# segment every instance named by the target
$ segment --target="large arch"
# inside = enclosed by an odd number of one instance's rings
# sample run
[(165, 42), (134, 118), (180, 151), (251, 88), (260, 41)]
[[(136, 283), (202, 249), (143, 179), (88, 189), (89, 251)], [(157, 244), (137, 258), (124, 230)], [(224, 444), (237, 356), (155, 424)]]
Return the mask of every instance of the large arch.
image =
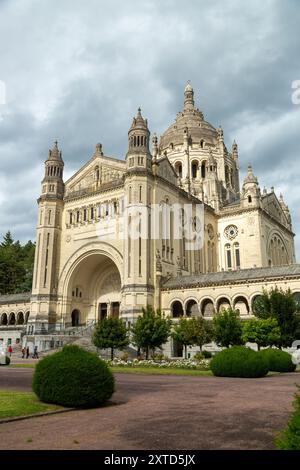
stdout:
[[(63, 298), (62, 305), (62, 313), (65, 317), (65, 323), (70, 325), (77, 326), (73, 323), (84, 324), (91, 320), (100, 320), (99, 312), (100, 310), (100, 305), (106, 304), (107, 310), (107, 316), (118, 316), (120, 311), (121, 299), (122, 275), (122, 256), (115, 248), (108, 244), (103, 242), (99, 242), (82, 248), (73, 254), (65, 266), (60, 277), (61, 287), (61, 293)], [(76, 310), (80, 312), (79, 320), (72, 318), (72, 313)], [(75, 296), (77, 287), (79, 295)]]

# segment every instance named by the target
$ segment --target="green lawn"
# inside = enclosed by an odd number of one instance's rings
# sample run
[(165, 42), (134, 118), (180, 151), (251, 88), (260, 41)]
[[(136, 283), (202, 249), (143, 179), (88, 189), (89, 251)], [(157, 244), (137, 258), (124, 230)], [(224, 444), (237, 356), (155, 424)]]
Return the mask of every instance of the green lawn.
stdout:
[(16, 417), (24, 416), (44, 412), (54, 411), (58, 410), (63, 409), (62, 407), (48, 404), (40, 402), (34, 393), (30, 392), (26, 392), (8, 391), (0, 390), (0, 419)]
[(212, 376), (212, 372), (209, 370), (199, 370), (187, 369), (169, 368), (147, 367), (138, 367), (114, 366), (110, 368), (115, 372), (137, 374), (160, 375), (178, 375), (201, 376)]

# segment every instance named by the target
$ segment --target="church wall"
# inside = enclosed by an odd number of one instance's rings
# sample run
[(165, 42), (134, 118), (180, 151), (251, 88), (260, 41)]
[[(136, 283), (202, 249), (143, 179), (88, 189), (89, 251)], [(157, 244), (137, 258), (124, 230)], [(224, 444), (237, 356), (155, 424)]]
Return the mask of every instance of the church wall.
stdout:
[[(226, 245), (230, 245), (232, 252), (232, 269), (237, 269), (235, 258), (234, 247), (237, 242), (239, 244), (240, 256), (240, 268), (243, 269), (266, 266), (263, 262), (261, 242), (261, 237), (260, 214), (258, 210), (254, 210), (235, 213), (231, 213), (225, 216), (221, 216), (218, 223), (218, 230), (220, 235), (219, 258), (220, 270), (228, 270), (228, 263), (226, 257)], [(233, 235), (230, 234), (230, 227), (233, 227)], [(234, 231), (236, 227), (236, 233)]]

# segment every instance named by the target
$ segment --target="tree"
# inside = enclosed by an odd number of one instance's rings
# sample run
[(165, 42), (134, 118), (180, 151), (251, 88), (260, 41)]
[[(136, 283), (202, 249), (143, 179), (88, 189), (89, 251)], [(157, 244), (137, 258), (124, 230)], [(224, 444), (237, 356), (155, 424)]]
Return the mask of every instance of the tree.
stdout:
[(212, 324), (206, 320), (201, 316), (197, 317), (189, 318), (181, 318), (178, 323), (173, 327), (172, 337), (183, 345), (185, 349), (185, 358), (187, 358), (187, 346), (199, 346), (201, 351), (204, 344), (211, 342), (213, 337), (213, 331)]
[(214, 335), (213, 326), (212, 322), (206, 320), (201, 316), (197, 317), (193, 317), (191, 320), (193, 324), (194, 333), (193, 344), (193, 345), (198, 346), (199, 346), (200, 350), (200, 352), (202, 352), (202, 348), (205, 344), (210, 343), (213, 339)]
[(221, 313), (215, 314), (213, 319), (214, 333), (214, 338), (216, 342), (219, 346), (225, 347), (229, 347), (231, 345), (243, 345), (242, 334), (242, 323), (240, 319), (239, 314), (236, 310), (229, 308), (227, 310), (223, 310)]
[(265, 319), (251, 319), (244, 322), (243, 327), (243, 333), (242, 338), (244, 342), (249, 342), (257, 344), (259, 351), (261, 347), (273, 346), (277, 344), (280, 339), (280, 329), (277, 320), (274, 318), (267, 318)]
[(194, 344), (195, 336), (195, 326), (193, 321), (192, 320), (194, 319), (185, 318), (181, 317), (179, 321), (174, 327), (172, 333), (172, 338), (174, 339), (183, 345), (185, 350), (185, 358), (187, 358), (187, 348), (188, 346), (192, 346)]
[(297, 333), (299, 330), (299, 325), (300, 321), (298, 313), (299, 311), (299, 305), (290, 289), (284, 291), (276, 287), (271, 289), (270, 292), (264, 291), (263, 294), (256, 298), (253, 305), (253, 312), (255, 316), (261, 319), (273, 318), (277, 320), (278, 325), (280, 329), (280, 337), (276, 344), (279, 348), (290, 346), (297, 337)]
[(7, 232), (3, 239), (3, 241), (0, 245), (0, 294), (10, 294), (20, 292), (30, 291), (32, 286), (32, 279), (34, 259), (35, 245), (30, 241), (24, 246), (21, 245), (19, 241), (14, 241), (10, 232)]
[(139, 316), (132, 328), (132, 341), (137, 347), (145, 349), (146, 353), (146, 360), (149, 356), (149, 349), (155, 350), (154, 349), (161, 346), (166, 343), (170, 335), (171, 320), (162, 316), (160, 310), (155, 311), (152, 307), (148, 306), (142, 309), (143, 315)]
[(110, 317), (100, 321), (97, 325), (94, 332), (93, 339), (93, 344), (98, 348), (102, 349), (111, 348), (111, 361), (114, 357), (114, 349), (122, 349), (129, 344), (128, 332), (125, 325), (121, 319), (112, 317)]

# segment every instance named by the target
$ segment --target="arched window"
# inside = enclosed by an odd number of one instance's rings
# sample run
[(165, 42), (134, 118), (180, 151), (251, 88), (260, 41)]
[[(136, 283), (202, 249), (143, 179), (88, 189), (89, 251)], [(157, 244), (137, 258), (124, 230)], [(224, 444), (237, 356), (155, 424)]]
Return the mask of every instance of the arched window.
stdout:
[(203, 150), (204, 146), (204, 141), (205, 140), (201, 139), (200, 144), (200, 148), (202, 148)]
[(201, 177), (204, 178), (206, 177), (206, 162), (203, 162), (201, 165)]
[(232, 255), (231, 248), (230, 244), (226, 244), (225, 246), (225, 250), (226, 266), (228, 270), (231, 270), (232, 268)]
[(225, 181), (227, 186), (228, 186), (230, 182), (229, 177), (229, 169), (227, 165), (225, 167)]
[(129, 190), (129, 201), (128, 201), (130, 205), (132, 202), (132, 188), (130, 185)]
[(240, 252), (239, 243), (235, 243), (234, 246), (235, 259), (235, 263), (236, 269), (240, 269)]
[(8, 324), (11, 325), (15, 325), (16, 323), (15, 313), (11, 313), (9, 316), (9, 320)]
[(248, 197), (248, 203), (252, 203), (252, 197), (250, 194)]
[(182, 178), (182, 164), (179, 162), (178, 161), (175, 165), (175, 170), (179, 178)]
[(193, 179), (197, 178), (198, 172), (198, 162), (193, 162), (192, 165), (192, 178), (195, 178)]

